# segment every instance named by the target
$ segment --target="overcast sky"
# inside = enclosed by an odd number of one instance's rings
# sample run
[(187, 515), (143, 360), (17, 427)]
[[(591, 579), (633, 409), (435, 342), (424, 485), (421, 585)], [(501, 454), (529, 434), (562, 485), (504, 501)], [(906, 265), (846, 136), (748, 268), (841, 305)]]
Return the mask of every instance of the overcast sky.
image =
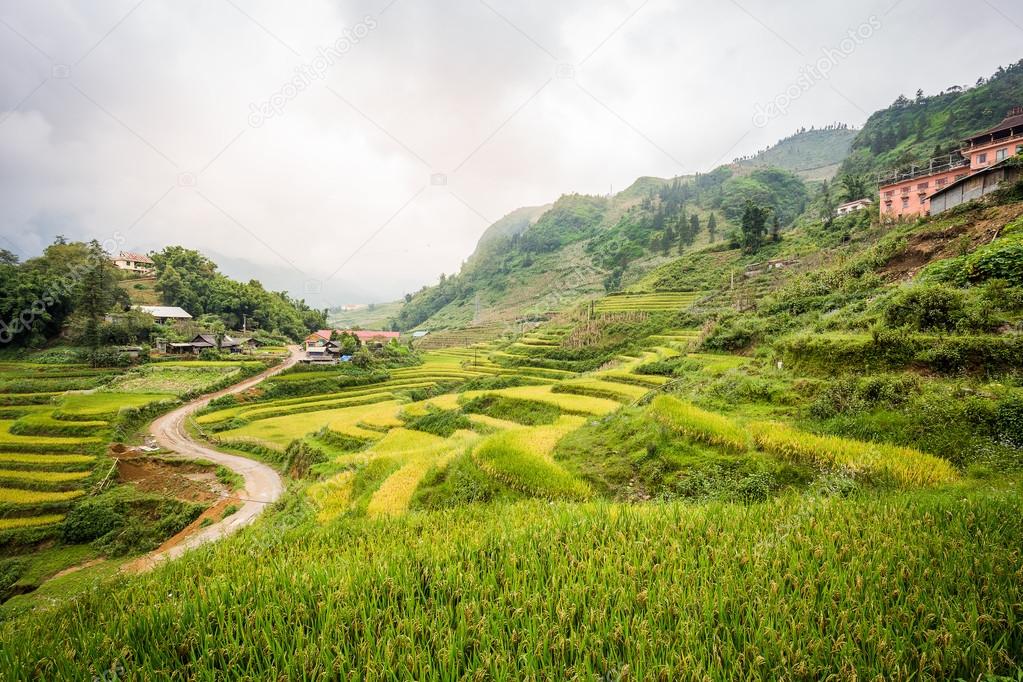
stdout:
[(97, 1), (0, 0), (0, 245), (25, 257), (35, 255), (58, 234), (144, 251), (178, 243), (205, 251), (235, 277), (259, 277), (319, 305), (395, 298), (458, 269), (487, 225), (518, 206), (544, 204), (567, 192), (600, 193), (622, 189), (640, 175), (668, 176), (705, 170), (768, 145), (800, 127), (842, 121), (856, 125), (899, 95), (967, 84), (1023, 57), (1023, 7), (1009, 0), (877, 0), (709, 0), (702, 1), (382, 0), (286, 3), (268, 0), (107, 0)]

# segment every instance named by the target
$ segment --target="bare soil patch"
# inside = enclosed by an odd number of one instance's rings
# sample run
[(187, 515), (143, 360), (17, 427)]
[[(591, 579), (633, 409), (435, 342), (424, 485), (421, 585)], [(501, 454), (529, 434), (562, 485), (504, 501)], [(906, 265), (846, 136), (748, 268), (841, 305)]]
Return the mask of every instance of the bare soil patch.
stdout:
[(880, 269), (879, 273), (887, 280), (894, 281), (910, 279), (931, 262), (959, 256), (993, 240), (1004, 226), (1023, 215), (1023, 205), (1015, 204), (984, 209), (976, 220), (973, 214), (965, 215), (941, 229), (920, 231), (911, 235), (905, 248)]

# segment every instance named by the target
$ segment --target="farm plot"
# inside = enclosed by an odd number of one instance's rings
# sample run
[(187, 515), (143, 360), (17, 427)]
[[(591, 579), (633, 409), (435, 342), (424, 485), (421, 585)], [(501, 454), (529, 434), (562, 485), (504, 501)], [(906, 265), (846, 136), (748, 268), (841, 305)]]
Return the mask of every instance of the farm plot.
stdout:
[(221, 384), (241, 376), (243, 367), (251, 369), (262, 365), (257, 362), (186, 362), (156, 363), (143, 366), (133, 371), (120, 376), (110, 384), (109, 389), (114, 392), (152, 394), (167, 394), (178, 396), (207, 391)]
[[(100, 475), (98, 454), (109, 439), (112, 422), (122, 409), (139, 407), (174, 397), (164, 393), (106, 392), (111, 383), (128, 381), (140, 371), (123, 373), (119, 370), (97, 370), (79, 365), (35, 365), (28, 363), (3, 363), (0, 367), (0, 399), (6, 419), (0, 420), (0, 529), (5, 540), (13, 540), (21, 529), (31, 529), (36, 540), (40, 529), (55, 528), (67, 510)], [(89, 391), (64, 393), (85, 388)]]
[(646, 312), (673, 311), (683, 310), (687, 308), (705, 295), (701, 292), (659, 292), (655, 293), (619, 294), (607, 296), (597, 301), (594, 305), (594, 312), (601, 313), (639, 311)]

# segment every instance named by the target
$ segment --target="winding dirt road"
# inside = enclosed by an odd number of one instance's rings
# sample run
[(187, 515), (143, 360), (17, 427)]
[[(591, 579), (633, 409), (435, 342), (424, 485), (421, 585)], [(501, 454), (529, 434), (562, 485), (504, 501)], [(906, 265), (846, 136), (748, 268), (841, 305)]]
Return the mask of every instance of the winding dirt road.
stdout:
[(168, 548), (151, 553), (137, 562), (136, 569), (146, 570), (165, 560), (176, 558), (188, 550), (221, 538), (253, 522), (264, 509), (278, 499), (284, 491), (283, 483), (278, 473), (268, 465), (245, 457), (220, 452), (195, 440), (189, 435), (185, 426), (188, 417), (204, 407), (213, 399), (229, 394), (241, 392), (254, 386), (264, 379), (296, 364), (301, 356), (299, 346), (289, 346), (290, 355), (283, 363), (228, 388), (208, 395), (186, 404), (155, 420), (149, 429), (160, 446), (174, 452), (172, 456), (190, 459), (203, 459), (227, 467), (244, 478), (244, 488), (237, 496), (238, 510), (225, 519), (207, 526)]

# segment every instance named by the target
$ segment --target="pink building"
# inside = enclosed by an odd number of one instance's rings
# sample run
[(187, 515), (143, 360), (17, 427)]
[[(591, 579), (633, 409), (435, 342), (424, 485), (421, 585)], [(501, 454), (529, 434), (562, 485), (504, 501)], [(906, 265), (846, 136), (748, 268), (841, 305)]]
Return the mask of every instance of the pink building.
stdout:
[(1016, 107), (997, 125), (965, 140), (960, 153), (932, 160), (927, 164), (884, 175), (878, 178), (880, 209), (882, 217), (896, 218), (915, 215), (927, 215), (930, 211), (930, 199), (935, 193), (960, 180), (1017, 154), (1023, 154), (1023, 107)]

